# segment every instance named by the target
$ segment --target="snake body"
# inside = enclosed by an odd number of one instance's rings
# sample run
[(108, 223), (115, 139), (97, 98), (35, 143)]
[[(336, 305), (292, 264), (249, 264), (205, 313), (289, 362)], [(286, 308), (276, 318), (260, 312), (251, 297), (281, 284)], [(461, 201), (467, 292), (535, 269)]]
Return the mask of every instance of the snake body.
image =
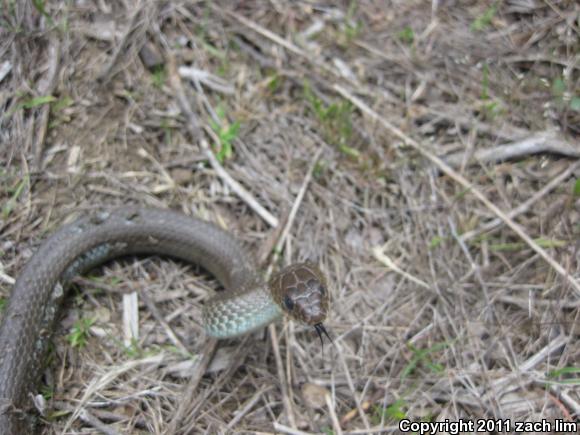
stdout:
[(275, 320), (285, 313), (302, 322), (315, 326), (319, 333), (329, 305), (324, 275), (311, 263), (299, 263), (284, 269), (265, 283), (259, 277), (252, 259), (233, 236), (210, 223), (169, 210), (127, 207), (109, 211), (97, 212), (62, 227), (44, 242), (31, 258), (16, 281), (0, 325), (0, 434), (15, 434), (28, 433), (31, 423), (30, 412), (33, 396), (43, 368), (48, 343), (68, 284), (72, 278), (116, 257), (135, 254), (151, 254), (168, 256), (199, 265), (213, 274), (225, 288), (205, 303), (202, 312), (204, 327), (208, 335), (218, 338), (234, 337), (262, 327)]

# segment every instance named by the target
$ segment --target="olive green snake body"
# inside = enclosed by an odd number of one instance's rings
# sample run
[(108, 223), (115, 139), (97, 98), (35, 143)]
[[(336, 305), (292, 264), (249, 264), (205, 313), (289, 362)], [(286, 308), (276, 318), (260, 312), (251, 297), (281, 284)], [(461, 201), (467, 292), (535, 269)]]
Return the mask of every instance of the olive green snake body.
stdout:
[(28, 262), (15, 283), (0, 326), (0, 434), (29, 434), (33, 413), (32, 398), (38, 391), (37, 384), (41, 376), (49, 340), (70, 279), (116, 257), (137, 254), (153, 254), (164, 255), (200, 265), (214, 275), (225, 289), (214, 296), (204, 304), (202, 311), (203, 324), (208, 335), (218, 338), (234, 337), (262, 327), (277, 319), (284, 313), (304, 323), (315, 326), (319, 334), (328, 309), (329, 301), (324, 275), (312, 263), (298, 263), (290, 266), (272, 277), (267, 284), (260, 279), (252, 259), (233, 236), (210, 223), (169, 210), (126, 207), (110, 211), (95, 212), (61, 228), (44, 242)]

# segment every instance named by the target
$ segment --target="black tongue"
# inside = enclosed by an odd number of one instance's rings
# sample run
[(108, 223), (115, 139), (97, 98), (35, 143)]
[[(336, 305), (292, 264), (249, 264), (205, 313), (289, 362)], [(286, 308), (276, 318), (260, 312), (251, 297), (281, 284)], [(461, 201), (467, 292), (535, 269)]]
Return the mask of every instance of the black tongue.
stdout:
[(314, 325), (316, 331), (320, 339), (322, 350), (323, 348), (323, 341), (322, 332), (328, 338), (331, 343), (333, 343), (332, 339), (328, 333), (326, 329), (322, 323), (317, 323), (319, 324)]

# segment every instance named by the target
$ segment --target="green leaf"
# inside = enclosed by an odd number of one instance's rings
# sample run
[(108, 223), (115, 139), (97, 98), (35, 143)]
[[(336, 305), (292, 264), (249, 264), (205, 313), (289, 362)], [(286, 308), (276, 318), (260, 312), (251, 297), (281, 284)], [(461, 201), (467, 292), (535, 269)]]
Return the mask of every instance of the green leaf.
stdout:
[(215, 111), (217, 116), (222, 120), (225, 119), (225, 111), (224, 109), (221, 105), (217, 107)]
[(46, 418), (50, 421), (55, 421), (64, 416), (68, 415), (72, 413), (72, 410), (57, 410), (59, 411), (49, 412)]
[(377, 425), (384, 421), (394, 421), (396, 422), (408, 417), (404, 409), (402, 409), (408, 406), (404, 399), (399, 399), (384, 408), (378, 405), (373, 405), (373, 412), (371, 415), (371, 417), (373, 424)]
[(400, 377), (401, 381), (413, 373), (420, 363), (424, 364), (428, 368), (434, 372), (439, 373), (443, 371), (444, 367), (437, 363), (434, 363), (429, 356), (431, 354), (442, 350), (449, 346), (449, 342), (445, 342), (441, 343), (438, 343), (427, 349), (418, 349), (409, 343), (408, 348), (413, 352), (413, 356), (407, 365), (402, 371)]
[(429, 369), (435, 373), (440, 373), (444, 371), (444, 367), (443, 365), (438, 363), (433, 363), (429, 362), (425, 364)]
[(33, 98), (24, 102), (23, 102), (21, 106), (26, 109), (31, 109), (35, 107), (50, 103), (57, 100), (56, 99), (55, 97), (51, 95), (46, 95), (48, 96), (44, 96)]
[(46, 385), (42, 385), (40, 389), (41, 393), (44, 398), (44, 399), (49, 400), (53, 398), (54, 394), (54, 390), (50, 387)]
[(573, 195), (578, 197), (579, 195), (580, 197), (580, 178), (577, 178), (574, 184), (573, 191)]
[(553, 370), (546, 374), (547, 378), (553, 379), (558, 378), (564, 378), (548, 383), (552, 384), (567, 385), (580, 385), (580, 377), (576, 376), (575, 378), (574, 375), (580, 374), (580, 367), (564, 367), (559, 369)]
[(557, 78), (553, 81), (552, 86), (552, 92), (555, 97), (562, 97), (566, 89), (565, 81), (561, 78)]
[(550, 384), (559, 385), (580, 385), (580, 378), (576, 378), (578, 379), (567, 379), (559, 381), (555, 381), (549, 382)]
[(570, 109), (574, 111), (580, 112), (580, 97), (578, 96), (576, 96), (572, 98), (570, 102)]
[(44, 16), (50, 21), (52, 22), (52, 18), (51, 17), (46, 11), (44, 6), (46, 1), (42, 0), (32, 0), (33, 5), (38, 11), (40, 13)]
[(212, 119), (212, 120), (209, 121), (210, 126), (214, 132), (219, 133), (221, 127), (217, 122)]
[[(502, 243), (490, 244), (490, 249), (494, 252), (510, 252), (522, 250), (528, 248), (527, 244), (523, 242), (515, 242), (511, 243)], [(552, 239), (537, 238), (533, 240), (537, 245), (543, 248), (559, 248), (567, 246), (568, 242), (564, 240)]]
[(494, 4), (487, 9), (483, 14), (474, 20), (471, 26), (471, 31), (481, 31), (490, 25), (492, 20), (496, 13), (496, 5)]
[(139, 343), (137, 339), (133, 337), (129, 346), (123, 346), (124, 351), (127, 356), (133, 359), (137, 358), (143, 355), (143, 353), (139, 345)]
[(165, 69), (164, 66), (160, 66), (155, 68), (152, 74), (152, 81), (154, 86), (158, 88), (161, 88), (165, 83), (167, 78), (167, 74)]
[(2, 216), (5, 220), (10, 215), (15, 206), (18, 199), (22, 193), (24, 188), (29, 182), (29, 177), (25, 176), (19, 183), (10, 199), (6, 202), (2, 209)]
[(220, 163), (222, 163), (226, 160), (230, 158), (233, 154), (231, 144), (228, 142), (223, 142), (219, 150), (216, 154), (216, 157)]
[(411, 45), (414, 41), (414, 32), (412, 28), (408, 26), (405, 27), (405, 28), (397, 33), (397, 37), (404, 43)]
[(407, 406), (405, 400), (399, 399), (387, 407), (385, 410), (386, 415), (393, 420), (398, 421), (403, 420), (406, 416), (406, 412), (401, 408)]
[(337, 147), (344, 154), (350, 157), (358, 160), (361, 154), (358, 150), (347, 145), (351, 138), (353, 129), (351, 117), (353, 111), (353, 107), (350, 102), (346, 101), (333, 102), (327, 105), (313, 93), (308, 82), (306, 80), (303, 85), (304, 97), (309, 104), (311, 110), (321, 125), (324, 138), (328, 143)]
[(339, 145), (339, 150), (344, 154), (350, 157), (357, 159), (360, 157), (360, 152), (356, 149), (346, 145)]
[(209, 123), (212, 129), (218, 135), (218, 143), (213, 145), (213, 147), (216, 151), (215, 155), (219, 162), (222, 163), (233, 155), (233, 150), (232, 141), (237, 138), (241, 125), (239, 121), (236, 121), (231, 124), (227, 125), (227, 121), (225, 112), (222, 106), (218, 106), (215, 111), (217, 116), (222, 122), (217, 122), (211, 119)]
[(240, 128), (240, 122), (236, 121), (227, 128), (223, 135), (223, 139), (227, 141), (230, 141), (236, 138)]
[(434, 236), (431, 240), (429, 244), (429, 248), (431, 249), (435, 248), (441, 244), (443, 242), (444, 238), (440, 236)]
[(56, 102), (55, 103), (52, 108), (54, 111), (58, 111), (71, 106), (74, 102), (74, 100), (67, 96), (65, 97), (60, 99)]
[(326, 168), (328, 164), (324, 159), (320, 159), (319, 161), (315, 163), (315, 165), (313, 169), (313, 175), (315, 178), (319, 178), (323, 176), (325, 172)]
[(564, 368), (553, 370), (547, 373), (547, 376), (551, 378), (559, 377), (563, 375), (570, 374), (575, 374), (580, 373), (580, 367), (564, 367)]
[(89, 318), (84, 318), (76, 321), (71, 332), (67, 337), (68, 340), (71, 346), (81, 348), (85, 346), (87, 342), (87, 339), (90, 327), (95, 323), (95, 319)]
[(281, 77), (274, 73), (271, 77), (268, 82), (268, 86), (269, 90), (271, 93), (275, 93), (279, 88), (282, 81)]
[(221, 50), (207, 42), (203, 40), (201, 42), (201, 46), (211, 55), (221, 60), (225, 60), (227, 57), (227, 55), (225, 51)]

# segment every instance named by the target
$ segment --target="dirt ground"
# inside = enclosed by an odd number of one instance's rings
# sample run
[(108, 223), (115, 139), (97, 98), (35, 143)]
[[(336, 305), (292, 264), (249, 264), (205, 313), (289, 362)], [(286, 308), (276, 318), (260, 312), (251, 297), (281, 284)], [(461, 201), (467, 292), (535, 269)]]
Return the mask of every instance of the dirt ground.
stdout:
[[(107, 265), (75, 281), (56, 332), (37, 399), (44, 434), (232, 433), (331, 434), (399, 433), (399, 422), (485, 422), (484, 432), (514, 431), (516, 422), (580, 422), (580, 141), (580, 5), (574, 0), (422, 1), (219, 1), (79, 0), (60, 2), (2, 0), (0, 28), (0, 307), (4, 306), (20, 270), (45, 237), (61, 225), (91, 210), (127, 204), (167, 207), (216, 222), (236, 235), (268, 269), (304, 259), (316, 261), (328, 276), (333, 308), (326, 325), (335, 342), (322, 348), (314, 330), (288, 321), (242, 339), (220, 342), (213, 359), (198, 320), (202, 301), (217, 283), (192, 266), (159, 258), (128, 259)], [(130, 340), (130, 323), (138, 324), (138, 335)]]

